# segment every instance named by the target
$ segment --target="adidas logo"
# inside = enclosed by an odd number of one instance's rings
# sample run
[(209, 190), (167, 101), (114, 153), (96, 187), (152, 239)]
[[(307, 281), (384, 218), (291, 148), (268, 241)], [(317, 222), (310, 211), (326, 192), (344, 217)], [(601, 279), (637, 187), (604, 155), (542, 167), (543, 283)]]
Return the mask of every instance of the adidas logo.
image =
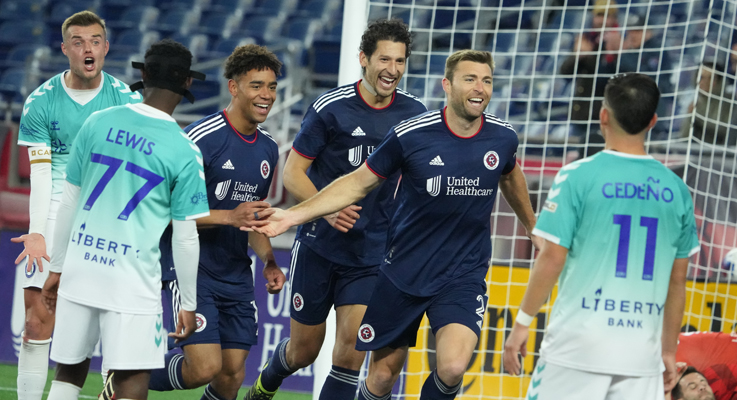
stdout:
[(444, 166), (444, 162), (442, 160), (439, 155), (438, 155), (429, 162), (429, 165), (438, 166)]
[(352, 132), (352, 136), (366, 136), (366, 133), (362, 130), (360, 126), (359, 126)]
[(231, 161), (232, 160), (227, 160), (225, 164), (223, 164), (222, 169), (226, 169), (233, 170), (235, 169)]

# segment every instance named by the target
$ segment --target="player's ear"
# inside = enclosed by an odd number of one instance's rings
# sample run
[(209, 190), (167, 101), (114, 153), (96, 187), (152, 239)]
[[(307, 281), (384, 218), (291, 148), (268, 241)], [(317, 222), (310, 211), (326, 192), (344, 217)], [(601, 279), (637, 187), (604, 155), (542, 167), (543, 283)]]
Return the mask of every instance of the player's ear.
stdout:
[(361, 67), (363, 68), (367, 67), (368, 63), (368, 58), (366, 54), (362, 51), (359, 54), (359, 59)]
[(657, 114), (654, 114), (646, 130), (646, 132), (651, 130), (657, 122), (658, 119)]
[(228, 82), (228, 89), (231, 96), (236, 97), (237, 95), (238, 90), (237, 83), (234, 79), (229, 79)]
[(451, 91), (451, 84), (450, 80), (444, 77), (442, 80), (442, 86), (445, 93), (449, 95)]
[(185, 83), (185, 89), (189, 89), (191, 86), (193, 81), (193, 77), (188, 77)]

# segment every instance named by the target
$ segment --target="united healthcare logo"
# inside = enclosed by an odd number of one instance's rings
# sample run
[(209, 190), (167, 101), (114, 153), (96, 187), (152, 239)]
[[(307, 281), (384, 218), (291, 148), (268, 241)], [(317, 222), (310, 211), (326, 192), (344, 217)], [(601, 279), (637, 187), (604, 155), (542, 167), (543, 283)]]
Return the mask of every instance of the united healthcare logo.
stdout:
[(348, 153), (348, 159), (351, 165), (356, 167), (360, 165), (363, 159), (362, 154), (363, 156), (363, 144), (358, 146), (350, 149)]
[(439, 175), (438, 176), (430, 178), (427, 179), (426, 184), (426, 189), (428, 193), (429, 194), (434, 197), (435, 197), (439, 194), (441, 187), (441, 183), (442, 177), (443, 176)]
[(215, 189), (215, 194), (217, 199), (219, 200), (223, 200), (227, 195), (231, 182), (230, 178), (229, 180), (221, 182), (218, 183)]

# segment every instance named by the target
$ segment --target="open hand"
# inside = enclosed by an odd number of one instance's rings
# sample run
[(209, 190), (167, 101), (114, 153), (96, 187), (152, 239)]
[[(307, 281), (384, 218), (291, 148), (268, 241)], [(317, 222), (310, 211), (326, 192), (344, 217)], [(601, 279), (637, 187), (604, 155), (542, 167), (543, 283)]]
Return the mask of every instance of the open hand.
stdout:
[(38, 267), (40, 272), (44, 272), (42, 260), (50, 261), (50, 258), (46, 251), (46, 247), (45, 238), (40, 233), (29, 233), (31, 234), (26, 234), (19, 237), (11, 238), (11, 242), (24, 244), (24, 251), (16, 258), (15, 263), (17, 266), (24, 258), (29, 257), (28, 263), (25, 271), (29, 273), (32, 271), (32, 264), (35, 263)]

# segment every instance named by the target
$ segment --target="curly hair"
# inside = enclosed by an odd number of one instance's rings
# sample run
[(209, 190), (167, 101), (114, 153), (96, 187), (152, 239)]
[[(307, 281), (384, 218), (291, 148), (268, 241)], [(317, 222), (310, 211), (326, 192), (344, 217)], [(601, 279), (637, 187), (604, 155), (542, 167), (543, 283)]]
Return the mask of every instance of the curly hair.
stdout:
[(409, 57), (411, 53), (412, 37), (409, 27), (400, 19), (393, 19), (389, 20), (381, 19), (370, 23), (362, 36), (359, 50), (363, 52), (369, 59), (376, 50), (378, 42), (382, 40), (388, 40), (394, 42), (400, 42), (406, 45), (405, 57)]
[(248, 44), (236, 47), (233, 52), (227, 59), (224, 66), (224, 77), (228, 79), (236, 79), (254, 69), (260, 71), (267, 69), (271, 69), (277, 77), (281, 75), (282, 62), (270, 51), (265, 47), (253, 44)]
[(189, 76), (192, 57), (190, 50), (182, 44), (170, 39), (164, 39), (153, 44), (146, 52), (144, 58), (151, 56), (164, 57), (175, 62), (166, 66), (168, 68), (160, 68), (157, 62), (146, 62), (145, 69), (147, 74), (146, 81), (168, 81), (178, 85), (184, 85)]

